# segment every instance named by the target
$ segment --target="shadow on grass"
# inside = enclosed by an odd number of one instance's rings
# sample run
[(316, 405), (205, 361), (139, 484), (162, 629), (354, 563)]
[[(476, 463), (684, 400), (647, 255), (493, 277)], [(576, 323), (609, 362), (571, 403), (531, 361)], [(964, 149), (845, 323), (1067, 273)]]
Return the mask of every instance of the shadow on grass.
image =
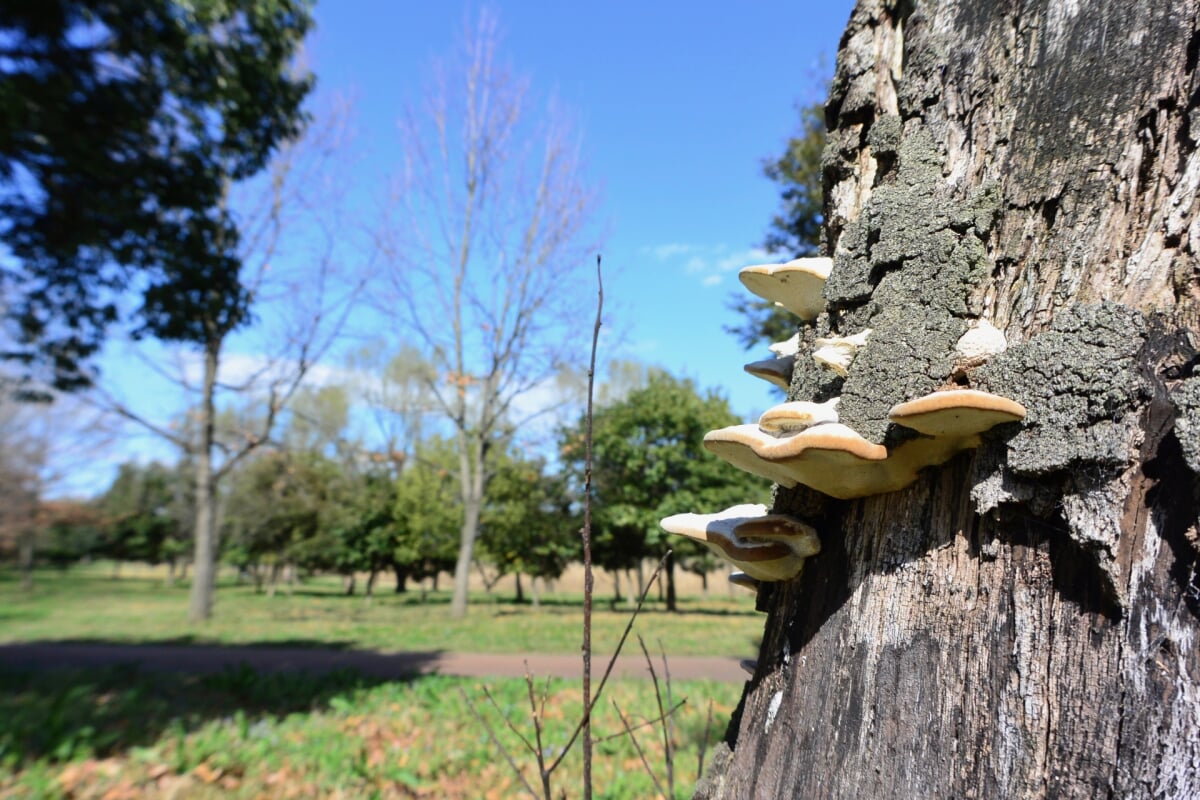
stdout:
[(304, 652), (303, 667), (296, 667), (297, 654), (282, 647), (196, 647), (41, 642), (0, 646), (0, 768), (16, 769), (42, 758), (61, 763), (81, 757), (106, 757), (132, 748), (152, 745), (168, 732), (186, 734), (213, 720), (232, 719), (249, 726), (259, 719), (320, 710), (338, 704), (338, 699), (385, 683), (414, 681), (436, 660), (438, 653), (379, 654), (366, 651), (332, 651), (314, 660), (319, 651)]

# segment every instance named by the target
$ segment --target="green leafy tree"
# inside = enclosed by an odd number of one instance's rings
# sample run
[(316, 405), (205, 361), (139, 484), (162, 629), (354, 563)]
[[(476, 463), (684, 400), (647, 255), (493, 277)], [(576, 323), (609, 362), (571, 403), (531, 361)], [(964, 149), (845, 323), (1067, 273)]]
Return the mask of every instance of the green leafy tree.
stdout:
[(86, 557), (102, 552), (103, 534), (100, 515), (93, 503), (70, 500), (44, 501), (40, 510), (37, 548), (40, 558), (63, 571)]
[(408, 579), (422, 580), (453, 569), (456, 563), (462, 517), (461, 495), (458, 483), (457, 462), (458, 456), (454, 443), (435, 436), (419, 444), (412, 459), (397, 481), (394, 514), (397, 526), (397, 537), (393, 555), (398, 592)]
[(99, 553), (116, 561), (138, 561), (156, 565), (167, 559), (171, 541), (178, 539), (181, 522), (175, 514), (175, 485), (178, 476), (175, 471), (157, 462), (144, 465), (128, 462), (120, 466), (116, 477), (99, 502), (102, 519), (102, 536)]
[(122, 298), (135, 286), (128, 316), (137, 333), (171, 341), (206, 343), (216, 330), (231, 330), (246, 322), (251, 298), (239, 279), (238, 226), (225, 202), (229, 184), (259, 173), (280, 143), (297, 135), (305, 119), (300, 107), (312, 84), (312, 77), (294, 74), (289, 67), (312, 21), (307, 2), (294, 0), (16, 0), (0, 10), (0, 236), (17, 266), (3, 270), (7, 310), (19, 341), (7, 355), (29, 368), (44, 367), (46, 382), (69, 390), (89, 383), (85, 362), (101, 347), (107, 328), (122, 316)]
[[(823, 222), (822, 159), (826, 136), (824, 109), (820, 103), (799, 107), (799, 129), (789, 140), (782, 155), (765, 160), (762, 166), (764, 175), (779, 187), (781, 207), (772, 218), (763, 246), (771, 253), (786, 259), (812, 256), (818, 253)], [(795, 318), (768, 302), (740, 294), (730, 299), (729, 307), (741, 317), (740, 323), (726, 328), (747, 349), (763, 344), (786, 340), (796, 332)]]
[[(196, 436), (187, 440), (114, 401), (112, 409), (177, 445), (195, 465), (194, 575), (189, 605), (191, 620), (208, 619), (212, 610), (217, 550), (217, 496), (219, 482), (234, 464), (262, 442), (314, 357), (311, 338), (302, 338), (291, 361), (299, 365), (291, 378), (271, 382), (265, 425), (231, 454), (220, 454), (214, 436), (218, 371), (228, 337), (251, 321), (251, 304), (261, 287), (262, 268), (249, 280), (242, 270), (251, 253), (260, 252), (264, 264), (278, 243), (285, 181), (308, 116), (301, 108), (313, 79), (294, 70), (294, 59), (312, 20), (307, 0), (41, 0), (7, 4), (1, 13), (0, 105), (6, 112), (0, 130), (0, 234), (20, 268), (4, 271), (7, 318), (15, 332), (16, 347), (7, 354), (24, 366), (26, 382), (37, 376), (59, 388), (74, 389), (91, 383), (89, 362), (113, 324), (122, 321), (134, 334), (199, 349), (203, 376), (184, 385), (196, 385)], [(238, 214), (230, 195), (264, 169), (279, 149), (285, 152), (266, 187), (265, 220)]]
[(345, 475), (341, 501), (333, 509), (333, 533), (337, 540), (337, 567), (342, 573), (351, 575), (357, 571), (367, 571), (369, 575), (366, 590), (368, 596), (373, 595), (377, 575), (383, 570), (394, 568), (396, 547), (400, 532), (395, 516), (396, 482), (387, 470), (372, 469), (365, 472)]
[(578, 533), (580, 521), (573, 510), (566, 480), (563, 476), (547, 474), (545, 461), (539, 458), (527, 459), (511, 448), (495, 461), (487, 493), (488, 501), (481, 518), (481, 554), (502, 574), (514, 574), (516, 579), (516, 601), (524, 602), (522, 575), (549, 580), (558, 578), (569, 563), (580, 558), (581, 541)]
[(292, 452), (271, 450), (261, 452), (242, 466), (229, 494), (225, 518), (226, 558), (239, 566), (252, 570), (259, 579), (266, 573), (272, 592), (284, 566), (290, 564), (312, 571), (338, 567), (338, 547), (328, 518), (343, 496), (340, 470), (337, 463), (317, 452)]
[[(681, 512), (712, 512), (738, 503), (766, 502), (769, 493), (762, 481), (731, 467), (703, 450), (702, 439), (708, 431), (739, 422), (724, 398), (710, 391), (700, 395), (692, 381), (659, 372), (650, 375), (647, 385), (595, 413), (593, 440), (593, 485), (595, 496), (593, 531), (596, 562), (607, 569), (629, 568), (646, 556), (658, 557), (671, 548), (683, 561), (698, 556), (701, 545), (680, 537), (666, 537), (657, 524), (662, 517)], [(569, 436), (567, 452), (577, 461), (583, 457), (580, 428)], [(667, 608), (675, 610), (674, 561), (667, 568)]]

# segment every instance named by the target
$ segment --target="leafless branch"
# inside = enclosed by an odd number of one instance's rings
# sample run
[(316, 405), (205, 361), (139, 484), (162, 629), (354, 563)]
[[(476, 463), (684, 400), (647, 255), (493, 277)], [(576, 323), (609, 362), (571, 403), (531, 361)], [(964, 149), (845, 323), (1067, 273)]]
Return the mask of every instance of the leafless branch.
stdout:
[(591, 688), (592, 651), (591, 643), (592, 607), (594, 591), (594, 578), (592, 560), (591, 501), (592, 491), (593, 443), (595, 364), (602, 318), (603, 300), (603, 287), (601, 267), (601, 256), (597, 254), (597, 312), (594, 324), (589, 363), (586, 412), (583, 545), (584, 575), (585, 575), (583, 625), (583, 695), (586, 708), (583, 719), (583, 770), (585, 798), (590, 798), (592, 793), (592, 757), (593, 753), (590, 716), (593, 702)]
[(637, 739), (634, 729), (630, 724), (629, 720), (614, 699), (612, 704), (618, 715), (622, 723), (625, 732), (634, 746), (637, 753), (647, 773), (653, 782), (659, 795), (668, 798), (673, 796), (665, 792), (661, 783), (651, 767), (644, 751)]
[(659, 562), (644, 588), (619, 640), (615, 651), (610, 658), (597, 688), (590, 702), (585, 704), (584, 712), (559, 756), (549, 767), (552, 772), (564, 758), (582, 732), (584, 725), (589, 722), (595, 705), (599, 700), (621, 652), (650, 590), (659, 578), (668, 557), (674, 552), (669, 549)]
[[(667, 718), (672, 716), (679, 710), (685, 706), (687, 702), (686, 700), (681, 700), (666, 710), (665, 715), (658, 715), (652, 718), (647, 718), (632, 727), (634, 731), (638, 730), (658, 724)], [(594, 739), (596, 743), (601, 743), (621, 738), (627, 734), (623, 731)]]
[(516, 775), (518, 779), (533, 798), (541, 797), (528, 781), (511, 754), (499, 739), (494, 729), (479, 711), (464, 689), (460, 685), (459, 692), (474, 717), (484, 728), (493, 744), (500, 750), (512, 770)]

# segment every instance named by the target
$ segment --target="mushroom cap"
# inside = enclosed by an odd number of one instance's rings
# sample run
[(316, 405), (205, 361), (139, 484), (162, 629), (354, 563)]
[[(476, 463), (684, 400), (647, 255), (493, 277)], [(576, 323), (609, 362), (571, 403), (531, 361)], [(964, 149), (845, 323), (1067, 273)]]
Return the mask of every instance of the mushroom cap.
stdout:
[(758, 423), (760, 430), (778, 436), (797, 432), (821, 424), (838, 422), (837, 406), (840, 398), (836, 397), (823, 403), (807, 401), (791, 401), (772, 407), (761, 415)]
[(853, 361), (859, 349), (865, 345), (871, 333), (871, 329), (867, 329), (857, 334), (847, 337), (837, 337), (819, 338), (815, 340), (812, 356), (816, 363), (829, 369), (843, 377), (848, 376), (848, 368)]
[(1004, 351), (1007, 346), (1005, 334), (986, 320), (980, 319), (965, 332), (956, 343), (955, 350), (956, 356), (961, 360), (976, 362), (985, 360)]
[(749, 374), (768, 381), (785, 390), (789, 389), (796, 359), (794, 355), (780, 358), (767, 359), (746, 364), (743, 368)]
[(899, 425), (936, 437), (973, 437), (999, 424), (1019, 421), (1025, 418), (1026, 410), (1022, 405), (1008, 398), (972, 389), (958, 389), (935, 392), (894, 406), (889, 413), (889, 419)]
[(760, 586), (760, 582), (741, 570), (736, 570), (729, 573), (728, 580), (731, 584), (757, 592)]
[(787, 580), (800, 573), (805, 558), (820, 551), (820, 543), (815, 531), (805, 523), (786, 515), (770, 514), (762, 504), (743, 504), (712, 514), (683, 513), (667, 517), (659, 523), (668, 532), (689, 537), (704, 543), (715, 553), (741, 569), (749, 576), (760, 581)]
[(776, 357), (796, 356), (799, 352), (800, 346), (800, 333), (798, 332), (790, 338), (784, 341), (771, 344), (767, 347)]
[(839, 423), (825, 423), (783, 438), (777, 438), (752, 425), (733, 426), (710, 432), (704, 439), (704, 447), (735, 466), (788, 487), (801, 483), (823, 493), (843, 500), (897, 489), (886, 467), (887, 451), (885, 447), (869, 442), (847, 426)]
[(749, 291), (760, 297), (776, 303), (806, 321), (813, 321), (824, 309), (823, 287), (831, 271), (833, 263), (831, 258), (801, 258), (785, 263), (747, 266), (740, 271), (739, 278)]

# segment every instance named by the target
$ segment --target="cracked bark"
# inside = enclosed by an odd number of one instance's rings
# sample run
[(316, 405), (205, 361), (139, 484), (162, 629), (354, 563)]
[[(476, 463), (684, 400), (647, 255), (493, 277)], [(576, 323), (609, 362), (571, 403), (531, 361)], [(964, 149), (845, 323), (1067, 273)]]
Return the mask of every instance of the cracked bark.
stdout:
[[(892, 444), (904, 434), (886, 422), (886, 408), (956, 380), (1015, 398), (1030, 410), (1026, 423), (996, 431), (980, 449), (930, 471), (904, 491), (851, 502), (830, 501), (804, 489), (776, 492), (776, 507), (815, 524), (824, 546), (797, 580), (764, 588), (758, 603), (768, 614), (759, 665), (696, 797), (989, 797), (1200, 797), (1200, 594), (1197, 508), (1200, 489), (1199, 261), (1200, 0), (1149, 0), (1134, 4), (1080, 4), (1063, 0), (860, 1), (843, 36), (827, 114), (831, 140), (825, 156), (826, 252), (836, 258), (817, 335), (875, 331), (841, 385), (843, 419), (874, 441)], [(954, 339), (977, 317), (1005, 331), (1010, 349), (978, 369), (956, 374), (952, 354)], [(831, 387), (799, 357), (791, 400)]]

